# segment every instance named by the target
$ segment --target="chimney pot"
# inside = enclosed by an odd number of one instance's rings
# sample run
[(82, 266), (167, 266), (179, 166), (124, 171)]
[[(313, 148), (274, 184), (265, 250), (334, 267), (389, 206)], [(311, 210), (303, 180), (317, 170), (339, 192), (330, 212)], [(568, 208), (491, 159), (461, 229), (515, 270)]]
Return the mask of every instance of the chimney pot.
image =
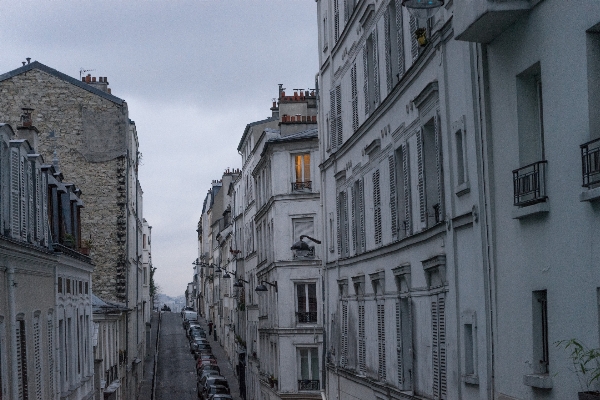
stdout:
[(92, 77), (92, 82), (96, 82), (96, 77)]
[(83, 77), (81, 78), (82, 82), (85, 82), (85, 79), (87, 78)]
[(27, 64), (31, 64), (30, 63), (31, 58), (29, 57), (27, 57), (26, 60), (27, 60)]
[(108, 90), (108, 94), (111, 94), (111, 89), (110, 88), (106, 89)]
[(23, 60), (22, 65), (25, 66), (26, 64), (25, 60), (24, 62)]
[(85, 78), (86, 83), (90, 83), (91, 81), (91, 75), (88, 74)]

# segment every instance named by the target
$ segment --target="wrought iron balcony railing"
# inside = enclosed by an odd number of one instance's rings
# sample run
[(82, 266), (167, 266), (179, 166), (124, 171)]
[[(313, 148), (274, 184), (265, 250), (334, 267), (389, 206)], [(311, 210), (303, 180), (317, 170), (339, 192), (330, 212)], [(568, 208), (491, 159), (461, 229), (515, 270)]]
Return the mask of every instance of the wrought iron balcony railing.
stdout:
[(306, 181), (302, 182), (298, 181), (296, 182), (292, 182), (292, 191), (312, 190), (312, 181)]
[(520, 168), (513, 171), (514, 201), (514, 206), (526, 206), (545, 201), (547, 200), (545, 182), (546, 169), (547, 161), (539, 161)]
[(600, 183), (600, 138), (588, 142), (581, 145), (582, 165), (582, 187), (589, 187)]
[(316, 391), (320, 390), (320, 381), (318, 380), (298, 380), (298, 390), (301, 391)]
[(317, 312), (297, 312), (298, 322), (301, 323), (316, 323), (317, 321)]

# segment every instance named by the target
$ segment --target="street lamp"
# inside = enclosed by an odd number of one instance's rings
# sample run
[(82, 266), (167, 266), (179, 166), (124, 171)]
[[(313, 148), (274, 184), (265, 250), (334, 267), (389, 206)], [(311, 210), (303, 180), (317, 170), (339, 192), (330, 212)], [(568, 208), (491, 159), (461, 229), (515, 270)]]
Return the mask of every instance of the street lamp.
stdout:
[(264, 292), (268, 291), (268, 290), (267, 286), (264, 285), (265, 283), (273, 287), (275, 287), (275, 291), (278, 292), (278, 289), (277, 282), (276, 280), (274, 284), (267, 281), (261, 281), (261, 284), (257, 285), (255, 289), (256, 292)]
[(434, 15), (438, 8), (444, 5), (444, 0), (402, 0), (402, 6), (406, 7), (411, 14), (415, 17), (421, 19), (425, 19), (429, 18)]

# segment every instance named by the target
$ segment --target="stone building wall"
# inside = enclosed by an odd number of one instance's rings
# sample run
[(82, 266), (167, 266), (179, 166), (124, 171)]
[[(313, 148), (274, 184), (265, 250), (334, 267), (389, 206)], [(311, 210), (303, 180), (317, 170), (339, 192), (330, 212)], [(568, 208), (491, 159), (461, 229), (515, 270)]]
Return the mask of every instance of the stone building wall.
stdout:
[[(15, 129), (19, 123), (23, 107), (33, 108), (33, 124), (40, 130), (38, 147), (46, 163), (51, 163), (55, 149), (64, 176), (83, 190), (81, 197), (85, 205), (81, 212), (82, 238), (92, 241), (91, 255), (96, 267), (93, 276), (93, 292), (105, 300), (125, 302), (126, 222), (125, 212), (126, 198), (126, 144), (128, 117), (127, 104), (123, 101), (115, 102), (85, 90), (50, 73), (35, 68), (0, 82), (0, 120), (10, 124)], [(51, 138), (49, 131), (54, 131), (56, 138)]]

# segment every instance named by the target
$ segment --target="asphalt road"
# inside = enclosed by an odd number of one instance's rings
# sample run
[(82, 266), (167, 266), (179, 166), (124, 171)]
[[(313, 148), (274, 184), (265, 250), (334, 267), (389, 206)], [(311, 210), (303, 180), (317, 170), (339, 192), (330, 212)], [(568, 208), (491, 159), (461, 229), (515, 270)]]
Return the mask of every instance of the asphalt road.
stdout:
[[(197, 400), (195, 360), (189, 349), (189, 343), (182, 325), (182, 319), (179, 313), (163, 312), (159, 336), (158, 357), (155, 398), (157, 400)], [(217, 359), (222, 374), (227, 380), (230, 386), (232, 397), (236, 400), (240, 400), (239, 387), (232, 368), (220, 344), (209, 337), (213, 353)], [(208, 331), (205, 320), (201, 318), (201, 325)]]

